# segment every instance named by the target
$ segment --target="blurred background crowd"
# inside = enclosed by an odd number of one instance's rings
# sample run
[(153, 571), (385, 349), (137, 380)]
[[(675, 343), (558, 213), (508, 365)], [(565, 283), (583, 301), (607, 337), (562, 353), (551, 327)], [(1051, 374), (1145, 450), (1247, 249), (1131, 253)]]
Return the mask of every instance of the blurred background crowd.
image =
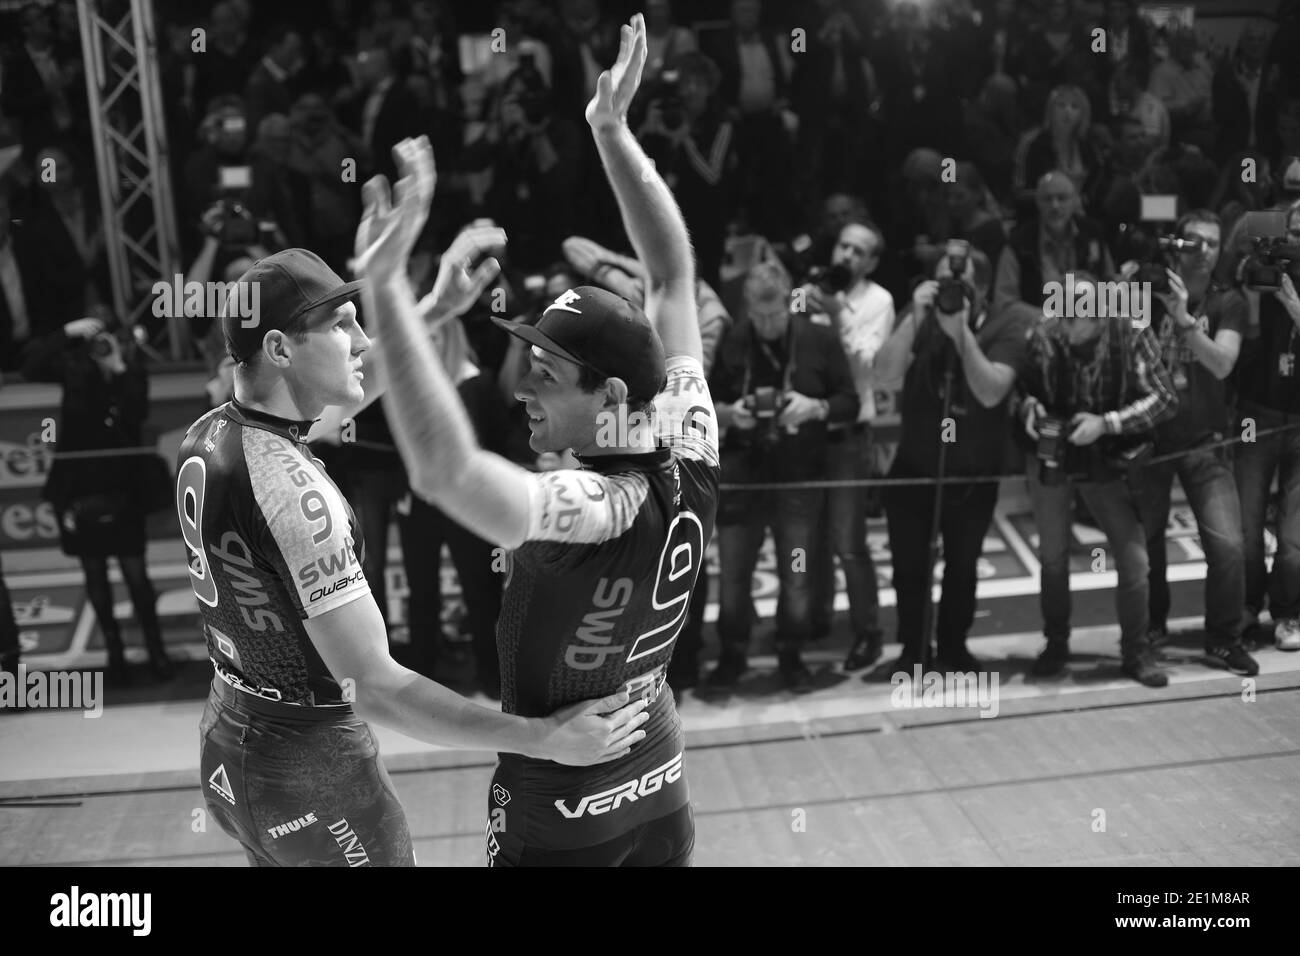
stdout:
[[(531, 452), (514, 388), (522, 371), (520, 351), (488, 319), (495, 312), (534, 321), (552, 298), (576, 284), (600, 284), (637, 301), (644, 288), (582, 116), (599, 74), (615, 60), (619, 22), (643, 8), (651, 51), (631, 126), (677, 196), (695, 244), (707, 369), (724, 424), (724, 482), (866, 478), (878, 469), (870, 432), (882, 389), (902, 387), (904, 427), (925, 411), (902, 380), (922, 363), (894, 362), (892, 384), (875, 358), (903, 327), (920, 284), (951, 267), (951, 240), (965, 241), (976, 316), (1042, 316), (1042, 280), (1076, 269), (1108, 280), (1125, 260), (1149, 259), (1151, 238), (1193, 209), (1213, 213), (1223, 251), (1210, 265), (1217, 283), (1239, 286), (1244, 214), (1289, 208), (1300, 196), (1300, 4), (1288, 0), (1220, 45), (1170, 11), (1148, 18), (1132, 0), (557, 0), (377, 0), (171, 1), (155, 6), (171, 176), (187, 280), (232, 280), (267, 251), (305, 246), (346, 276), (361, 209), (360, 186), (373, 173), (394, 174), (390, 148), (406, 136), (430, 136), (439, 172), (435, 214), (410, 271), (421, 292), (432, 284), (440, 253), (467, 222), (490, 217), (510, 236), (501, 285), (461, 322), (476, 374), (460, 387), (486, 445), (535, 468), (565, 464)], [(0, 78), (0, 371), (66, 385), (64, 416), (92, 418), (109, 406), (115, 421), (83, 431), (82, 448), (133, 444), (148, 404), (127, 383), (144, 379), (157, 326), (117, 330), (109, 289), (75, 2), (5, 6)], [(768, 526), (780, 551), (807, 545), (818, 561), (813, 574), (781, 573), (777, 644), (797, 648), (829, 630), (835, 559), (849, 593), (854, 667), (880, 657), (876, 572), (862, 526), (874, 499), (863, 488), (781, 493), (725, 492), (719, 521), (721, 685), (741, 675), (753, 616), (747, 590)], [(487, 550), (445, 515), (411, 497), (379, 404), (358, 418), (355, 439), (319, 448), (357, 512), (366, 536), (367, 575), (382, 607), (388, 526), (397, 521), (410, 581), (437, 580), (441, 544), (451, 545), (484, 688), (495, 691), (491, 631), (501, 589)], [(987, 523), (945, 530), (945, 592), (971, 592), (939, 615), (940, 655), (956, 666), (979, 666), (964, 649), (975, 584), (962, 578), (957, 543), (983, 537)], [(408, 617), (420, 668), (436, 671), (442, 610), (436, 590), (414, 587)], [(103, 628), (113, 630), (103, 561), (138, 554), (137, 547), (69, 541), (63, 545), (82, 560)], [(230, 398), (229, 364), (210, 316), (190, 319), (195, 357), (208, 365), (213, 405)], [(894, 499), (889, 521), (895, 562), (922, 560), (893, 536), (929, 535), (928, 511)], [(679, 653), (677, 683), (695, 683), (704, 609), (698, 600)], [(157, 633), (143, 567), (129, 575), (140, 621)], [(54, 496), (70, 507), (96, 479), (64, 470)], [(1271, 593), (1274, 621), (1300, 617), (1300, 595), (1287, 585)], [(1270, 603), (1257, 579), (1231, 641)], [(1300, 483), (1300, 450), (1280, 450), (1281, 488)], [(1291, 392), (1254, 395), (1255, 402), (1291, 421)], [(1227, 433), (1234, 376), (1220, 376), (1229, 390), (1207, 435)], [(1253, 300), (1240, 332), (1255, 341), (1269, 320)], [(994, 408), (1005, 421), (1021, 421), (1020, 387)], [(902, 447), (899, 455), (922, 477), (934, 467)], [(1172, 213), (1150, 214), (1150, 196), (1174, 197)], [(791, 686), (807, 684), (797, 656), (784, 671)], [(1026, 381), (1024, 355), (1005, 353), (1002, 361)], [(915, 630), (916, 590), (898, 613)], [(789, 409), (791, 393), (828, 406)], [(996, 471), (996, 450), (967, 473)], [(167, 672), (165, 653), (149, 644), (158, 671)], [(1300, 487), (1287, 521), (1300, 522)], [(991, 514), (994, 495), (968, 510)], [(979, 329), (990, 362), (999, 353)]]

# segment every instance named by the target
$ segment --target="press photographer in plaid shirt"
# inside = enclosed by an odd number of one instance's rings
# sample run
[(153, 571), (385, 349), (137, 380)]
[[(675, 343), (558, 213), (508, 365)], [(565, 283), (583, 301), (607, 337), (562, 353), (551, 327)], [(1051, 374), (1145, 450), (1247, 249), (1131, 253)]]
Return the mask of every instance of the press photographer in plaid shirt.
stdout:
[[(1024, 366), (1017, 379), (1020, 392), (1019, 416), (1039, 460), (1041, 485), (1059, 490), (1059, 508), (1043, 508), (1038, 516), (1041, 549), (1047, 554), (1068, 545), (1071, 523), (1068, 475), (1082, 475), (1078, 490), (1106, 536), (1119, 579), (1116, 596), (1124, 674), (1151, 688), (1167, 685), (1167, 675), (1156, 663), (1149, 644), (1148, 556), (1145, 530), (1140, 510), (1141, 485), (1136, 463), (1153, 448), (1150, 437), (1156, 425), (1175, 415), (1178, 400), (1150, 327), (1136, 331), (1127, 315), (1104, 318), (1073, 316), (1050, 318), (1031, 329)], [(1053, 634), (1034, 669), (1039, 675), (1060, 671), (1068, 658), (1068, 638)], [(1074, 274), (1075, 290), (1097, 279), (1085, 272)]]

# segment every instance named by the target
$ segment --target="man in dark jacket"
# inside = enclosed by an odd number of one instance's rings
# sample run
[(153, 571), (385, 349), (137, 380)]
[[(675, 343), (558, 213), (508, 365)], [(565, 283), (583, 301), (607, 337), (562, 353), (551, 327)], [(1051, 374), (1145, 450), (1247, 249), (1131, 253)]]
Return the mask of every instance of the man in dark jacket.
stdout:
[[(792, 482), (817, 480), (824, 474), (828, 423), (853, 423), (860, 403), (838, 333), (790, 310), (790, 279), (779, 265), (764, 263), (754, 266), (745, 284), (746, 315), (724, 337), (709, 385), (725, 435), (721, 453), (724, 483)], [(811, 584), (806, 569), (825, 495), (822, 489), (726, 492), (721, 498), (717, 522), (721, 572), (718, 630), (723, 653), (708, 682), (716, 687), (733, 685), (747, 668), (746, 654), (752, 625), (751, 580), (768, 526), (773, 527), (779, 583), (776, 640), (780, 671), (787, 688), (798, 691), (810, 689), (810, 674), (799, 653), (811, 630)]]
[(1031, 310), (1025, 315), (1038, 315), (1047, 295), (1044, 286), (1046, 282), (1063, 282), (1067, 273), (1082, 271), (1107, 279), (1114, 273), (1112, 258), (1104, 240), (1104, 230), (1096, 221), (1080, 216), (1077, 188), (1065, 172), (1053, 171), (1042, 176), (1037, 184), (1035, 199), (1038, 215), (1026, 221), (1013, 230), (997, 264), (992, 306), (995, 314), (1018, 302), (1027, 304)]
[[(997, 474), (1009, 433), (1005, 405), (1024, 351), (1026, 321), (1014, 309), (991, 315), (986, 306), (991, 269), (988, 259), (976, 249), (960, 253), (951, 245), (932, 279), (920, 283), (897, 329), (877, 354), (875, 364), (878, 387), (889, 388), (902, 379), (900, 442), (889, 477), (894, 478), (939, 478), (940, 449), (944, 449), (943, 476), (952, 477)], [(997, 482), (963, 482), (944, 485), (940, 521), (944, 560), (943, 587), (937, 614), (937, 654), (946, 669), (964, 672), (979, 670), (981, 665), (966, 649), (966, 636), (974, 618), (978, 562), (997, 499)], [(929, 640), (922, 622), (932, 583), (926, 578), (936, 494), (932, 484), (887, 487), (885, 497), (902, 654), (888, 672), (912, 672)], [(951, 313), (940, 307), (938, 279), (959, 277), (965, 289), (959, 310)]]

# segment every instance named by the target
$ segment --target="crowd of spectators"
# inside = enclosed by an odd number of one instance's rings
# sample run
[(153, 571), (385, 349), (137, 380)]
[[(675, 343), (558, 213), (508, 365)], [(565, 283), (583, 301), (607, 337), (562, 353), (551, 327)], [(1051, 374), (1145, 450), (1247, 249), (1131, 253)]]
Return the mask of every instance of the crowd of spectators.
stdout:
[[(618, 22), (643, 5), (651, 52), (632, 127), (676, 194), (695, 244), (705, 356), (724, 427), (724, 482), (869, 478), (877, 391), (901, 387), (904, 439), (894, 466), (896, 477), (934, 475), (940, 385), (980, 442), (958, 441), (945, 462), (949, 473), (977, 475), (1060, 397), (1048, 392), (1059, 331), (1044, 323), (1044, 284), (1071, 275), (1109, 281), (1126, 261), (1151, 257), (1139, 243), (1146, 196), (1177, 196), (1164, 232), (1189, 210), (1216, 227), (1212, 288), (1238, 286), (1243, 215), (1300, 199), (1300, 4), (1286, 0), (1272, 19), (1245, 19), (1234, 42), (1216, 48), (1202, 31), (1144, 19), (1131, 0), (864, 0), (676, 2), (498, 0), (480, 10), (442, 0), (253, 4), (245, 0), (159, 4), (158, 59), (186, 278), (230, 280), (266, 251), (305, 246), (345, 275), (360, 214), (360, 184), (375, 173), (393, 174), (392, 146), (407, 136), (429, 135), (438, 158), (438, 203), (412, 275), (427, 290), (437, 255), (466, 223), (489, 218), (510, 236), (502, 282), (462, 324), (474, 372), (461, 386), (487, 444), (542, 469), (565, 462), (531, 454), (511, 383), (521, 358), (489, 316), (537, 317), (550, 299), (575, 283), (601, 284), (636, 301), (644, 285), (581, 118), (597, 77), (616, 57)], [(30, 352), (110, 301), (74, 2), (24, 6), (0, 55), (0, 366), (16, 372)], [(880, 657), (876, 570), (865, 542), (866, 491), (810, 489), (778, 493), (725, 492), (719, 524), (722, 659), (713, 682), (730, 685), (746, 668), (750, 569), (769, 526), (779, 549), (810, 548), (814, 574), (782, 570), (776, 626), (782, 671), (792, 687), (808, 685), (798, 649), (829, 629), (830, 578), (837, 558), (850, 595), (853, 668)], [(1236, 461), (1244, 528), (1236, 531), (1246, 588), (1240, 622), (1219, 627), (1226, 647), (1266, 608), (1262, 524), (1275, 471), (1287, 493), (1271, 600), (1280, 642), (1300, 648), (1300, 592), (1300, 537), (1300, 439), (1283, 431)], [(389, 518), (396, 514), (410, 574), (429, 574), (456, 524), (413, 505), (379, 406), (357, 422), (357, 439), (325, 450), (382, 561)], [(1258, 420), (1285, 428), (1300, 412), (1294, 390), (1268, 389), (1268, 363), (1297, 349), (1285, 294), (1235, 292), (1230, 328), (1246, 345), (1212, 359), (1226, 391), (1213, 426), (1188, 441), (1231, 433), (1227, 410), (1248, 367), (1244, 404)], [(943, 513), (944, 591), (937, 622), (940, 658), (960, 668), (980, 666), (964, 647), (974, 610), (974, 567), (996, 497), (996, 485), (953, 487)], [(886, 494), (905, 663), (919, 655), (931, 511), (924, 488)], [(1175, 414), (1178, 361), (1117, 372), (1113, 389), (1078, 390), (1076, 408), (1103, 420), (1155, 390), (1171, 393), (1138, 417), (1144, 433)], [(1125, 659), (1138, 679), (1156, 680), (1137, 592), (1148, 571), (1146, 554), (1120, 566)], [(930, 323), (937, 277), (953, 278), (952, 240), (966, 242), (967, 330)], [(1130, 506), (1105, 477), (1079, 490), (1119, 552), (1135, 556), (1141, 523), (1102, 517)], [(226, 399), (230, 383), (210, 317), (195, 317), (188, 332), (213, 373), (212, 402)], [(500, 581), (462, 572), (475, 637), (489, 625)], [(1154, 317), (1152, 354), (1190, 347), (1181, 331), (1177, 296)], [(678, 683), (694, 683), (704, 610), (698, 600), (675, 662)], [(428, 650), (438, 643), (439, 607), (411, 607), (413, 638)], [(1068, 601), (1053, 603), (1047, 636), (1059, 659), (1068, 633)], [(1059, 595), (1063, 544), (1057, 534), (1043, 593)], [(1141, 352), (1125, 335), (1102, 330), (1096, 349)], [(1070, 497), (1054, 490), (1034, 497), (1039, 520)], [(1204, 283), (1191, 290), (1192, 313), (1207, 301)]]

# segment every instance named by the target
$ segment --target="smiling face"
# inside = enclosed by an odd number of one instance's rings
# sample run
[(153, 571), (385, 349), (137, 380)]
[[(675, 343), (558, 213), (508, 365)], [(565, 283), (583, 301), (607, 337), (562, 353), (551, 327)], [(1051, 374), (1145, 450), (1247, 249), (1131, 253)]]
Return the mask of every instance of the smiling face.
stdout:
[[(301, 341), (282, 331), (269, 332), (263, 341), (269, 343), (273, 337), (280, 337), (273, 347), (282, 351), (287, 361), (282, 373), (303, 416), (314, 417), (327, 405), (351, 405), (364, 400), (363, 377), (360, 370), (362, 353), (370, 347), (370, 341), (356, 320), (356, 306), (346, 301), (320, 319), (310, 323)], [(267, 362), (267, 356), (261, 355), (258, 362)]]
[(520, 381), (515, 391), (515, 398), (524, 404), (529, 419), (530, 447), (536, 452), (561, 452), (569, 448), (580, 454), (590, 449), (595, 443), (597, 416), (606, 405), (607, 391), (601, 387), (590, 393), (579, 387), (580, 367), (575, 363), (559, 358), (533, 345), (530, 351), (530, 370)]

